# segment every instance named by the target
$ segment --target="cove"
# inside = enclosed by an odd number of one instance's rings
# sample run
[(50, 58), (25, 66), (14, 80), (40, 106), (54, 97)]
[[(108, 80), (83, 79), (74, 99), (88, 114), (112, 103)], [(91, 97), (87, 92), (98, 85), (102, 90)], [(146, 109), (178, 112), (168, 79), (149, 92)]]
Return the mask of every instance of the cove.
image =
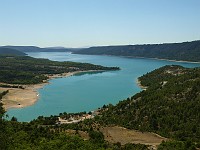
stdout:
[(121, 100), (125, 99), (142, 90), (137, 86), (136, 81), (138, 77), (157, 68), (161, 67), (165, 65), (181, 65), (185, 67), (199, 67), (200, 63), (179, 62), (175, 62), (164, 60), (159, 60), (140, 58), (130, 58), (110, 56), (82, 55), (74, 54), (63, 52), (35, 52), (33, 53), (28, 53), (28, 55), (37, 58), (47, 58), (51, 60), (62, 61), (67, 61), (84, 62), (107, 66), (117, 66), (122, 69), (118, 71), (112, 71), (92, 73), (83, 73), (68, 77), (54, 79), (50, 80), (50, 84), (45, 85), (43, 88), (39, 89), (39, 100), (33, 105), (25, 108), (9, 109), (7, 113), (10, 119), (13, 116), (17, 117), (18, 121), (30, 121), (42, 115), (44, 116), (57, 115), (62, 112), (72, 112), (91, 111), (103, 106), (105, 104), (117, 104)]

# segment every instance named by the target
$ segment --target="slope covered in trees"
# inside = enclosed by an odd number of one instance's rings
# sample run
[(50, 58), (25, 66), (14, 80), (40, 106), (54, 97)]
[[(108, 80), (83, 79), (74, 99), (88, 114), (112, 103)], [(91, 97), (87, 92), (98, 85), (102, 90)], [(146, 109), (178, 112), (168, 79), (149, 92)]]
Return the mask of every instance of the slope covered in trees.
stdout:
[(134, 45), (120, 46), (109, 46), (95, 47), (91, 47), (86, 49), (82, 49), (78, 51), (77, 51), (73, 53), (81, 54), (100, 55), (111, 55), (120, 56), (137, 57), (156, 58), (162, 59), (177, 60), (191, 61), (195, 61), (199, 62), (200, 60), (200, 41), (194, 41), (190, 42), (176, 43), (156, 44)]
[(89, 139), (85, 140), (79, 133), (78, 131), (74, 134), (67, 133), (65, 130), (61, 130), (58, 126), (43, 126), (39, 124), (23, 123), (17, 122), (16, 118), (11, 120), (12, 121), (7, 121), (1, 118), (5, 114), (2, 107), (0, 102), (0, 149), (3, 150), (44, 150), (44, 149), (49, 150), (105, 150), (148, 150), (147, 146), (139, 144), (127, 144), (122, 147), (119, 143), (111, 144), (105, 141), (102, 133), (98, 131), (91, 129), (89, 131)]
[(40, 83), (49, 78), (47, 75), (55, 74), (58, 74), (76, 71), (99, 70), (117, 70), (120, 68), (116, 67), (107, 67), (85, 63), (67, 62), (63, 62), (51, 61), (47, 59), (38, 59), (26, 56), (0, 56), (0, 82), (6, 83), (17, 84), (33, 84)]
[(137, 129), (141, 131), (149, 131), (157, 133), (165, 137), (172, 138), (176, 140), (185, 141), (190, 140), (194, 142), (200, 142), (200, 78), (200, 68), (194, 68), (190, 69), (179, 66), (167, 66), (157, 69), (139, 78), (143, 86), (148, 86), (147, 90), (144, 90), (128, 99), (120, 102), (115, 106), (109, 105), (105, 108), (102, 114), (102, 117), (98, 117), (99, 122), (103, 124), (115, 124), (126, 127), (130, 129)]
[(14, 55), (25, 56), (26, 54), (25, 53), (14, 49), (8, 48), (0, 47), (0, 55)]

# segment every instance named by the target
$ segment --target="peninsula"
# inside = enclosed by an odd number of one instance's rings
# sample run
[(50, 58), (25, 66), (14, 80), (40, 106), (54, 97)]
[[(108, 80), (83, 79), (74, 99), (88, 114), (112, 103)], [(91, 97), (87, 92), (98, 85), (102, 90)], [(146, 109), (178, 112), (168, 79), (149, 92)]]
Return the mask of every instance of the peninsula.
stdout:
[(67, 62), (63, 62), (51, 61), (47, 59), (38, 59), (27, 56), (0, 56), (0, 92), (8, 91), (6, 95), (3, 96), (2, 101), (6, 110), (10, 108), (19, 108), (29, 106), (35, 103), (39, 96), (37, 90), (47, 84), (48, 84), (48, 80), (55, 78), (64, 77), (70, 76), (80, 72), (101, 71), (119, 70), (119, 67), (106, 67), (98, 65), (95, 65), (87, 63)]

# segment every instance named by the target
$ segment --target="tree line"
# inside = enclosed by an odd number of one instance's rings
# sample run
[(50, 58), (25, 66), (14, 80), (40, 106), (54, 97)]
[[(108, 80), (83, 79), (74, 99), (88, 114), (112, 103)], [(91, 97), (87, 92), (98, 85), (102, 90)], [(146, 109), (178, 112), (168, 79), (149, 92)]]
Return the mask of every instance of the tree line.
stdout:
[(119, 70), (119, 67), (105, 67), (103, 66), (86, 63), (68, 62), (63, 62), (53, 61), (46, 59), (42, 59), (34, 58), (27, 56), (1, 56), (0, 54), (0, 82), (12, 84), (34, 84), (41, 83), (46, 80), (48, 79), (48, 75), (65, 73), (77, 71), (98, 70)]

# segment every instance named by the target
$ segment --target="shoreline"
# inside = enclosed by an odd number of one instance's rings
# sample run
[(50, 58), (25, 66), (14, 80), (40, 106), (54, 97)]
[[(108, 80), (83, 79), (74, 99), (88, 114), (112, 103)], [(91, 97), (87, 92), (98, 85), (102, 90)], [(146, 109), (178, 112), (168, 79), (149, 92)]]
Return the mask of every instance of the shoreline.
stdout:
[(118, 55), (101, 54), (85, 54), (73, 53), (72, 51), (72, 54), (86, 55), (90, 55), (103, 56), (111, 56), (116, 57), (131, 58), (139, 58), (146, 59), (159, 60), (166, 61), (175, 62), (190, 63), (196, 64), (200, 64), (200, 61), (193, 61), (179, 60), (168, 59), (162, 58), (151, 57), (147, 57), (133, 56)]
[(141, 82), (137, 77), (136, 82), (137, 86), (141, 88), (143, 90), (147, 90), (148, 87), (146, 87), (142, 85), (141, 86)]
[[(110, 56), (119, 57), (128, 58), (132, 58), (147, 59), (158, 60), (167, 61), (174, 62), (187, 63), (200, 64), (200, 60), (199, 62), (197, 61), (193, 61), (179, 60), (168, 59), (152, 57), (153, 58), (149, 57), (146, 57), (132, 56), (116, 55), (101, 55), (103, 56)], [(88, 55), (90, 54), (85, 54), (87, 55)], [(84, 55), (84, 54), (80, 54), (83, 55)], [(99, 56), (100, 56), (100, 55), (96, 55)]]
[[(174, 62), (187, 63), (200, 64), (200, 62), (193, 61), (179, 60), (168, 59), (160, 58), (158, 58), (154, 57), (156, 58), (146, 57), (131, 56), (125, 56), (121, 55), (120, 57), (131, 58), (138, 58), (147, 59), (158, 60), (167, 61)], [(115, 55), (110, 55), (113, 56), (117, 56)]]
[(21, 108), (25, 107), (30, 106), (36, 103), (39, 98), (39, 95), (38, 90), (47, 84), (49, 83), (47, 81), (46, 83), (42, 83), (33, 85), (24, 85), (25, 87), (25, 89), (13, 88), (0, 88), (0, 89), (5, 91), (8, 90), (10, 91), (4, 96), (3, 96), (2, 100), (3, 106), (6, 111), (12, 108)]
[(16, 108), (22, 108), (33, 105), (39, 100), (39, 94), (38, 90), (44, 87), (45, 85), (50, 84), (49, 81), (53, 79), (67, 77), (72, 76), (79, 73), (95, 72), (104, 71), (102, 70), (90, 70), (86, 71), (79, 71), (64, 73), (60, 74), (46, 75), (48, 76), (48, 80), (45, 82), (37, 84), (25, 85), (22, 86), (26, 88), (25, 89), (15, 88), (6, 88), (0, 87), (0, 91), (4, 91), (9, 90), (9, 92), (4, 96), (3, 97), (1, 101), (3, 103), (3, 107), (7, 112), (9, 109)]
[(177, 60), (164, 59), (158, 58), (148, 58), (151, 59), (158, 60), (162, 60), (166, 61), (175, 62), (188, 63), (200, 64), (200, 62), (191, 61)]

